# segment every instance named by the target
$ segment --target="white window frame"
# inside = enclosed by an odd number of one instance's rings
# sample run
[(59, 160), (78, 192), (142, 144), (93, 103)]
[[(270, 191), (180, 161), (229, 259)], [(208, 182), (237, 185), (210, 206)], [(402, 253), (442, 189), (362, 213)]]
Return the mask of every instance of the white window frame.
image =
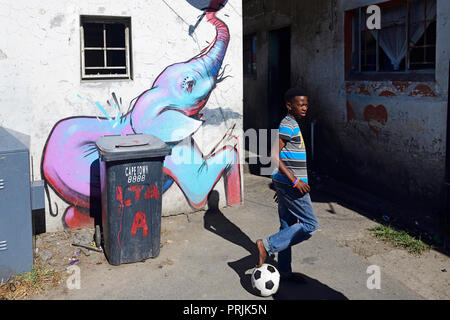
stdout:
[[(131, 67), (131, 43), (130, 39), (131, 17), (116, 17), (94, 16), (80, 16), (80, 33), (81, 55), (81, 80), (88, 80), (111, 79), (125, 79), (132, 80)], [(94, 23), (103, 24), (103, 47), (85, 47), (84, 34), (84, 23)], [(107, 47), (106, 42), (106, 31), (105, 24), (112, 24), (110, 23), (122, 24), (124, 25), (125, 39), (125, 47)], [(85, 52), (90, 50), (103, 50), (104, 67), (86, 67), (85, 62)], [(125, 51), (125, 66), (108, 66), (107, 53), (109, 51)], [(86, 74), (86, 70), (114, 70), (122, 69), (126, 70), (125, 74)]]

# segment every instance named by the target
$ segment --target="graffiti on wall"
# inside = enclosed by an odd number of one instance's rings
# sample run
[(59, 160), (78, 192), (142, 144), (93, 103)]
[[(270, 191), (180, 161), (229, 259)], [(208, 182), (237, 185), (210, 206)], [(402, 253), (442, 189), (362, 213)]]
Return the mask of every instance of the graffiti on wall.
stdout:
[(380, 127), (380, 125), (384, 125), (383, 126), (387, 123), (388, 119), (388, 114), (386, 109), (383, 105), (379, 105), (376, 107), (372, 105), (367, 105), (364, 111), (364, 120), (368, 122), (369, 127), (372, 132), (377, 133)]
[(437, 92), (436, 83), (415, 83), (407, 81), (380, 81), (376, 82), (370, 81), (363, 81), (353, 82), (349, 81), (345, 83), (345, 88), (347, 95), (355, 95), (373, 97), (430, 97), (434, 98), (438, 96), (436, 90)]
[[(105, 118), (82, 116), (71, 117), (62, 120), (55, 124), (47, 140), (42, 154), (41, 173), (46, 184), (47, 196), (49, 187), (69, 205), (63, 216), (63, 221), (67, 227), (74, 228), (93, 223), (91, 212), (100, 198), (99, 157), (96, 147), (96, 141), (101, 137), (107, 135), (152, 134), (165, 142), (172, 148), (172, 155), (168, 156), (164, 163), (164, 180), (163, 193), (176, 184), (183, 193), (188, 203), (192, 208), (199, 209), (205, 206), (209, 194), (222, 177), (225, 184), (225, 193), (228, 206), (241, 203), (241, 182), (237, 139), (232, 133), (233, 127), (209, 154), (204, 154), (195, 143), (193, 136), (204, 123), (200, 112), (206, 105), (212, 92), (225, 77), (221, 68), (228, 46), (230, 38), (228, 26), (216, 16), (217, 11), (225, 4), (226, 0), (212, 0), (210, 6), (205, 10), (204, 17), (216, 30), (216, 38), (200, 54), (187, 61), (168, 66), (156, 79), (151, 88), (138, 96), (129, 111), (114, 118), (105, 114)], [(58, 207), (50, 205), (50, 215), (58, 216)], [(234, 143), (227, 143), (222, 147), (218, 147), (229, 137)], [(139, 219), (137, 226), (142, 223)]]
[[(373, 133), (377, 134), (382, 126), (385, 126), (388, 121), (388, 113), (386, 107), (383, 105), (374, 106), (370, 104), (364, 107), (363, 117), (365, 122), (367, 122), (369, 128)], [(347, 114), (347, 122), (349, 123), (353, 121), (357, 121), (358, 119), (354, 110), (350, 102), (348, 99), (346, 104)]]
[[(376, 82), (370, 81), (358, 81), (354, 82), (348, 81), (345, 85), (347, 97), (346, 109), (347, 119), (347, 123), (360, 120), (366, 122), (370, 131), (378, 136), (381, 130), (389, 121), (389, 116), (387, 106), (389, 106), (389, 101), (396, 99), (408, 99), (412, 97), (417, 98), (438, 98), (437, 88), (435, 83), (416, 83), (408, 81), (380, 81)], [(408, 122), (408, 127), (414, 129), (423, 130), (421, 124), (411, 123), (411, 119), (403, 118), (399, 120), (403, 122)], [(364, 107), (356, 109), (350, 100), (359, 100), (358, 97), (362, 97), (365, 102), (357, 104)], [(384, 103), (379, 105), (367, 104), (367, 97), (371, 97)], [(363, 114), (356, 112), (362, 110)]]

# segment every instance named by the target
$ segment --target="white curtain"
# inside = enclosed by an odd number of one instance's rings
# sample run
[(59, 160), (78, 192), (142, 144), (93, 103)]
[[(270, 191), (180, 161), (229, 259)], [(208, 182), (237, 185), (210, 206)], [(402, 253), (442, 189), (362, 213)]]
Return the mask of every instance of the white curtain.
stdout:
[[(380, 37), (379, 39), (381, 47), (389, 58), (395, 70), (399, 70), (401, 62), (405, 57), (407, 48), (406, 35), (406, 26), (405, 26), (407, 10), (405, 6), (386, 9), (381, 11), (382, 30), (379, 31), (375, 30), (371, 31), (373, 35), (378, 42), (378, 32), (380, 32)], [(415, 2), (411, 2), (409, 20), (410, 18), (409, 30), (410, 40), (410, 44), (416, 44), (423, 35), (425, 30), (423, 23), (414, 24), (412, 23), (427, 20), (432, 20), (436, 19), (436, 0), (426, 0), (426, 11), (425, 8), (425, 0), (419, 0)], [(391, 26), (400, 25), (403, 24), (403, 26), (394, 28), (388, 28)], [(426, 27), (428, 27), (430, 23), (428, 21)]]

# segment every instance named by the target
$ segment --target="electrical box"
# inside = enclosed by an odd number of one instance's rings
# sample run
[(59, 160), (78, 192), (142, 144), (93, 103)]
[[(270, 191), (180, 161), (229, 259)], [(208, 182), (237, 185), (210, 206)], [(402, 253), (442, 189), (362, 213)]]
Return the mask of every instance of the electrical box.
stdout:
[(31, 271), (33, 264), (32, 219), (29, 146), (25, 135), (0, 127), (0, 282), (6, 282), (16, 274), (23, 273)]

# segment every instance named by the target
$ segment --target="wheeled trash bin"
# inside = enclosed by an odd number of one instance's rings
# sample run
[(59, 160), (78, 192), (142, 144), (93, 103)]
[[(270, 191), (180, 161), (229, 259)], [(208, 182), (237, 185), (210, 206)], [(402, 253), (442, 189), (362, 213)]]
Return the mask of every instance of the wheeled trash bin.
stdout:
[(102, 205), (102, 224), (105, 256), (111, 265), (139, 262), (159, 256), (160, 243), (163, 165), (166, 156), (170, 154), (171, 150), (163, 141), (153, 135), (130, 135), (126, 136), (105, 136), (99, 139), (96, 143), (100, 158), (100, 177)]

